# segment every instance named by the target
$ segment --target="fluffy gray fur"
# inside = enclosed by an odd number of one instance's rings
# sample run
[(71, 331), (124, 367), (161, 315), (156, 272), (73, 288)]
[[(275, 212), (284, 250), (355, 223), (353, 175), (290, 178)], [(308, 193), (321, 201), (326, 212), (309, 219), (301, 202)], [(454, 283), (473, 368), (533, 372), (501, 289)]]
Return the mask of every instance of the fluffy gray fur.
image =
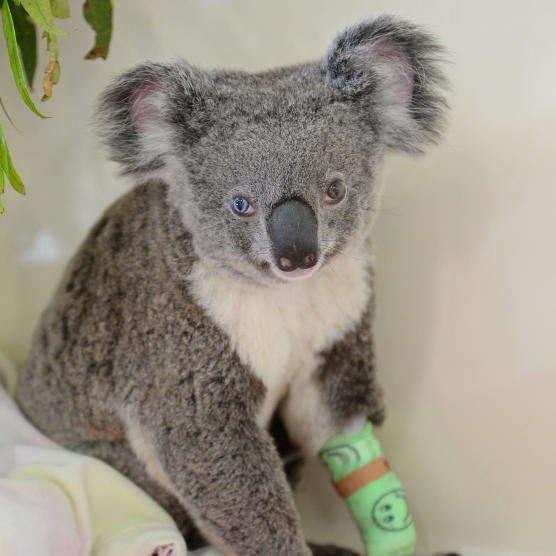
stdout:
[[(239, 356), (228, 335), (203, 307), (191, 283), (193, 268), (201, 263), (251, 288), (290, 288), (275, 272), (265, 223), (273, 206), (287, 198), (303, 199), (317, 215), (321, 273), (358, 238), (366, 241), (377, 205), (377, 178), (384, 153), (390, 148), (417, 153), (440, 136), (445, 109), (439, 47), (429, 34), (409, 23), (387, 16), (354, 25), (339, 35), (323, 60), (256, 74), (200, 70), (185, 62), (144, 64), (118, 77), (99, 99), (98, 126), (111, 155), (139, 184), (104, 213), (73, 259), (36, 332), (32, 350), (17, 387), (17, 399), (28, 418), (52, 438), (70, 448), (99, 456), (134, 480), (170, 511), (193, 548), (201, 542), (200, 534), (230, 555), (352, 554), (334, 547), (310, 547), (304, 541), (280, 456), (296, 461), (283, 441), (297, 432), (281, 425), (268, 430), (256, 422), (266, 391), (264, 383)], [(369, 297), (351, 327), (322, 352), (307, 381), (320, 414), (312, 425), (313, 437), (340, 431), (362, 417), (380, 424), (384, 412), (375, 378), (371, 328), (374, 296)], [(326, 181), (339, 174), (348, 186), (347, 200), (332, 209), (321, 202)], [(240, 219), (230, 211), (230, 201), (237, 193), (255, 200), (260, 214), (256, 220)]]

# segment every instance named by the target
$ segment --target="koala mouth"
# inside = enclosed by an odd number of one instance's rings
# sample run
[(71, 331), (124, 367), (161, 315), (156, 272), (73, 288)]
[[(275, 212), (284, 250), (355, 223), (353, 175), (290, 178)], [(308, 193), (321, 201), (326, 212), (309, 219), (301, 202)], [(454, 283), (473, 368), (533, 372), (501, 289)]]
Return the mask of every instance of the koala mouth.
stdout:
[(284, 271), (273, 265), (272, 269), (275, 275), (286, 281), (297, 281), (305, 279), (310, 277), (315, 274), (321, 265), (318, 262), (316, 265), (309, 268), (297, 268), (291, 271)]
[(323, 260), (313, 267), (309, 268), (299, 268), (289, 272), (280, 270), (278, 266), (269, 261), (253, 261), (253, 263), (258, 270), (268, 277), (273, 277), (273, 282), (276, 283), (277, 278), (281, 283), (288, 282), (300, 281), (310, 277), (317, 272), (317, 270), (326, 262)]

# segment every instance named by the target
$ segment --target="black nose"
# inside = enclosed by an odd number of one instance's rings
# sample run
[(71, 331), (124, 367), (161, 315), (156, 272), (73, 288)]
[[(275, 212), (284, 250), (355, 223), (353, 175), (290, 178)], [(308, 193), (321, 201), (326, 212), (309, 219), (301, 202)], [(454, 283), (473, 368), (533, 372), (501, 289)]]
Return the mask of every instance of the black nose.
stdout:
[(288, 272), (300, 268), (306, 269), (312, 267), (318, 262), (317, 221), (313, 210), (304, 200), (293, 198), (277, 204), (272, 210), (269, 220), (269, 233), (277, 266), (283, 271)]

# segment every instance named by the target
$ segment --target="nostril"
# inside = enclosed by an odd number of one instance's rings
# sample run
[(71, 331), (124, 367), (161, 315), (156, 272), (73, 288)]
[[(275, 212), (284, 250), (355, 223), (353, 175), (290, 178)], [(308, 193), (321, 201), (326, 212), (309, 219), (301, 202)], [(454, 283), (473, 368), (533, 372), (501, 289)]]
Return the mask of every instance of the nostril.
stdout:
[(317, 260), (317, 257), (315, 253), (310, 253), (304, 257), (303, 260), (303, 265), (306, 269), (315, 265)]
[(279, 268), (283, 271), (292, 271), (296, 269), (296, 265), (294, 264), (292, 260), (286, 257), (280, 257), (278, 263)]

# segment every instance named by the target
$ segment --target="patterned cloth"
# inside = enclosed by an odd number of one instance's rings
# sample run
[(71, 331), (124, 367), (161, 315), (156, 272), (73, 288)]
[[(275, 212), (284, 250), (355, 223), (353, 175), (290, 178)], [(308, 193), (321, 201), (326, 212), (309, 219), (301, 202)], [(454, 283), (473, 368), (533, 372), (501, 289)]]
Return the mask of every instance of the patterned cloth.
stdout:
[[(185, 556), (187, 552), (185, 542), (170, 516), (144, 492), (109, 466), (96, 459), (62, 449), (44, 436), (26, 421), (11, 398), (0, 386), (0, 554), (14, 556)], [(0, 358), (0, 383), (13, 392), (15, 377), (12, 367)]]

